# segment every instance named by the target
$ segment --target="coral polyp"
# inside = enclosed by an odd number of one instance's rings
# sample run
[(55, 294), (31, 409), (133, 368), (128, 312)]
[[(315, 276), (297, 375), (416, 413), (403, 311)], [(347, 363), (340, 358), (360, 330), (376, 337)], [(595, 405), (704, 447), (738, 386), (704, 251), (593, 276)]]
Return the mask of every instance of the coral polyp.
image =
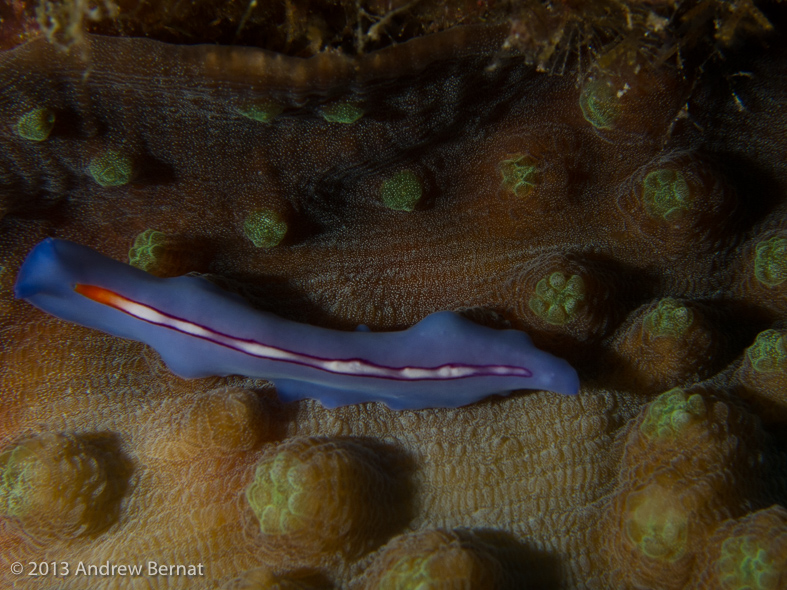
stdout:
[(691, 309), (683, 305), (671, 298), (666, 298), (658, 302), (657, 308), (644, 317), (643, 323), (643, 329), (651, 338), (666, 337), (679, 338), (684, 336), (693, 323), (694, 315)]
[(247, 118), (260, 123), (269, 123), (274, 120), (277, 116), (281, 114), (284, 108), (281, 104), (271, 100), (256, 100), (237, 108), (237, 112)]
[(372, 452), (350, 441), (334, 441), (315, 438), (295, 438), (267, 450), (256, 467), (253, 480), (245, 492), (245, 497), (257, 520), (264, 544), (270, 549), (294, 551), (303, 559), (317, 563), (323, 556), (341, 552), (354, 553), (365, 547), (387, 528), (386, 499), (390, 502), (391, 490), (386, 474), (381, 471)]
[(600, 78), (588, 81), (583, 87), (580, 96), (579, 103), (583, 116), (590, 124), (599, 129), (611, 129), (619, 117), (621, 109), (619, 91), (610, 79)]
[(682, 211), (688, 210), (691, 206), (691, 196), (689, 188), (683, 175), (679, 170), (669, 169), (659, 169), (648, 173), (643, 180), (643, 192), (642, 199), (647, 212), (654, 217), (660, 217), (668, 221), (680, 215)]
[(121, 498), (119, 494), (122, 484), (111, 464), (112, 458), (104, 451), (77, 437), (61, 434), (45, 434), (22, 442), (0, 454), (0, 514), (16, 518), (26, 530), (40, 537), (68, 538), (97, 533), (111, 525), (117, 516), (117, 505)]
[(461, 539), (455, 532), (429, 530), (395, 537), (389, 544), (382, 548), (355, 588), (366, 590), (399, 590), (409, 588), (426, 588), (436, 590), (449, 590), (455, 588), (471, 590), (494, 589), (501, 582), (501, 565), (481, 547), (473, 546), (472, 542)]
[(756, 246), (755, 253), (754, 274), (758, 281), (768, 287), (775, 287), (782, 284), (787, 278), (787, 239), (775, 236), (769, 239), (759, 242)]
[(683, 431), (696, 421), (703, 418), (706, 412), (706, 408), (701, 395), (697, 394), (687, 395), (682, 389), (676, 388), (662, 394), (649, 405), (647, 417), (639, 427), (647, 438), (662, 437), (679, 437), (683, 435)]
[(338, 101), (327, 105), (321, 108), (320, 112), (325, 121), (331, 123), (352, 124), (359, 120), (364, 114), (364, 110), (359, 106), (351, 102)]
[(27, 112), (18, 118), (16, 129), (19, 136), (25, 139), (33, 141), (43, 141), (48, 138), (55, 124), (55, 114), (52, 110), (45, 107), (40, 107)]
[(382, 182), (380, 189), (380, 197), (384, 205), (389, 209), (397, 211), (413, 211), (423, 195), (423, 190), (421, 182), (417, 175), (411, 169), (398, 172)]
[(503, 180), (503, 187), (508, 191), (519, 197), (525, 197), (534, 189), (538, 182), (538, 167), (536, 162), (527, 155), (515, 154), (506, 159), (501, 161), (498, 166)]
[(133, 172), (131, 159), (120, 150), (113, 149), (109, 149), (94, 157), (88, 165), (88, 171), (91, 177), (102, 187), (109, 187), (122, 186), (130, 182)]
[(787, 348), (785, 348), (784, 335), (778, 331), (770, 329), (758, 334), (755, 341), (750, 347), (746, 349), (746, 355), (754, 370), (760, 373), (785, 373), (787, 370)]
[(285, 238), (288, 228), (286, 221), (278, 212), (268, 209), (260, 209), (252, 212), (247, 215), (244, 221), (243, 228), (246, 236), (257, 248), (271, 248), (278, 245)]
[(554, 325), (563, 325), (572, 321), (576, 316), (577, 310), (585, 298), (585, 284), (581, 276), (573, 274), (569, 277), (558, 271), (542, 279), (537, 283), (534, 296), (530, 297), (529, 306), (532, 311), (547, 322)]

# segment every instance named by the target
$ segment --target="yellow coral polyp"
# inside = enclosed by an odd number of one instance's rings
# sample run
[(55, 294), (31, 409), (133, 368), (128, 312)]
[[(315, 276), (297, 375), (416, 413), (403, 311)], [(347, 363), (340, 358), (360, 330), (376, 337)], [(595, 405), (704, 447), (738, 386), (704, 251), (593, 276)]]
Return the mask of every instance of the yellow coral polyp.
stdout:
[(27, 440), (0, 454), (0, 514), (17, 518), (28, 532), (35, 534), (55, 535), (59, 537), (75, 537), (102, 529), (112, 521), (115, 488), (102, 455), (97, 449), (75, 437), (61, 434), (46, 434)]
[(716, 564), (717, 575), (724, 589), (733, 590), (777, 590), (780, 575), (773, 559), (770, 555), (767, 546), (763, 546), (762, 541), (753, 535), (744, 535), (729, 538), (723, 542), (720, 556)]
[(148, 229), (136, 236), (133, 244), (129, 251), (129, 264), (137, 268), (150, 272), (157, 267), (159, 261), (164, 252), (167, 239), (166, 235), (161, 232), (152, 229)]
[(255, 447), (260, 438), (266, 434), (268, 421), (259, 401), (253, 393), (239, 388), (221, 388), (199, 397), (182, 418), (180, 426), (180, 434), (184, 442), (201, 449), (225, 452), (234, 452), (247, 451)]
[(761, 283), (769, 287), (775, 287), (783, 283), (787, 278), (787, 239), (778, 237), (773, 237), (769, 239), (759, 242), (755, 248), (755, 264), (754, 273), (757, 280)]
[(261, 533), (276, 546), (300, 551), (302, 555), (316, 555), (339, 551), (351, 552), (374, 536), (369, 527), (380, 528), (383, 506), (379, 506), (379, 501), (386, 496), (385, 481), (367, 450), (348, 442), (338, 443), (322, 439), (311, 438), (299, 439), (290, 439), (262, 458), (256, 468), (254, 478), (246, 490), (246, 498), (259, 523)]
[(50, 109), (42, 107), (27, 112), (18, 119), (16, 127), (17, 134), (21, 137), (28, 140), (40, 142), (48, 138), (55, 124), (55, 113)]
[(285, 219), (276, 211), (269, 209), (260, 209), (249, 213), (244, 222), (244, 232), (246, 236), (256, 247), (266, 249), (274, 247), (281, 243), (285, 236), (288, 230), (288, 225)]
[(643, 328), (646, 334), (654, 338), (664, 337), (679, 338), (683, 336), (692, 325), (694, 317), (693, 311), (672, 298), (665, 298), (660, 301), (655, 309), (646, 316), (643, 321)]
[(762, 373), (773, 373), (784, 372), (787, 367), (787, 347), (785, 347), (784, 336), (779, 332), (770, 328), (758, 334), (755, 341), (750, 347), (746, 349), (746, 355), (749, 362), (755, 371)]
[(112, 187), (125, 185), (131, 181), (133, 171), (131, 159), (125, 154), (119, 150), (109, 149), (93, 158), (90, 162), (88, 168), (89, 173), (96, 183), (103, 187)]
[(538, 316), (553, 325), (564, 325), (575, 319), (581, 302), (585, 299), (586, 289), (582, 276), (574, 275), (568, 278), (561, 272), (553, 272), (550, 276), (540, 280), (536, 286), (534, 295), (529, 302), (530, 309)]
[(670, 491), (657, 484), (653, 484), (638, 492), (632, 493), (626, 501), (626, 518), (624, 522), (624, 529), (628, 538), (644, 556), (663, 561), (672, 562), (681, 558), (685, 554), (688, 536), (689, 515)]
[(477, 567), (476, 560), (465, 550), (455, 548), (451, 550), (439, 552), (429, 555), (403, 557), (385, 574), (377, 587), (378, 590), (397, 590), (418, 589), (439, 590), (451, 588), (455, 584), (463, 585), (468, 583), (472, 578), (474, 567)]
[(425, 530), (399, 536), (392, 540), (368, 568), (362, 590), (453, 590), (459, 588), (463, 590), (489, 590), (498, 587), (500, 564), (482, 549), (462, 540), (453, 531)]
[(649, 404), (646, 417), (640, 427), (641, 432), (649, 439), (673, 437), (679, 437), (691, 425), (698, 422), (704, 418), (707, 411), (703, 398), (698, 394), (693, 394), (689, 396), (680, 388), (675, 388), (660, 395)]

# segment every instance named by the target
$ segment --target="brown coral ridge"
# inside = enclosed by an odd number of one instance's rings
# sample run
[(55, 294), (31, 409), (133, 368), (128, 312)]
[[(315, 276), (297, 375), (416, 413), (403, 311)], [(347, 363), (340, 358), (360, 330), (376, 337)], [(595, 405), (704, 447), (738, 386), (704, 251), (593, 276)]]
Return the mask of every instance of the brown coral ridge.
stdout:
[[(0, 542), (6, 562), (38, 560), (205, 562), (205, 579), (97, 580), (97, 586), (210, 587), (343, 587), (413, 574), (443, 585), (460, 581), (516, 588), (678, 587), (709, 574), (743, 582), (756, 561), (768, 583), (781, 577), (781, 511), (787, 486), (777, 467), (785, 451), (729, 392), (774, 398), (781, 388), (784, 353), (780, 330), (783, 264), (781, 236), (786, 188), (782, 115), (767, 105), (785, 101), (785, 80), (770, 69), (786, 60), (777, 52), (753, 63), (753, 76), (736, 76), (735, 94), (706, 79), (621, 45), (575, 79), (544, 76), (511, 46), (510, 29), (483, 26), (450, 31), (356, 58), (326, 52), (309, 61), (246, 48), (165, 45), (156, 41), (85, 36), (83, 52), (62, 53), (39, 40), (0, 55), (0, 266), (0, 400), (2, 456), (31, 441), (56, 441), (92, 466), (93, 447), (72, 444), (109, 431), (133, 466), (128, 489), (107, 498), (118, 518), (98, 523), (84, 501), (99, 470), (38, 470), (3, 466), (0, 498), (39, 508), (53, 487), (33, 485), (36, 473), (63, 473), (69, 515), (41, 510), (31, 519), (7, 513), (0, 522)], [(580, 362), (584, 392), (572, 397), (533, 391), (463, 408), (394, 413), (375, 403), (328, 410), (310, 400), (280, 408), (268, 383), (238, 377), (183, 381), (171, 375), (151, 349), (53, 319), (12, 298), (13, 277), (33, 244), (50, 235), (74, 240), (163, 274), (197, 269), (282, 316), (336, 328), (410, 326), (434, 310), (458, 309), (483, 322), (528, 330), (542, 347)], [(0, 582), (33, 587), (2, 567)], [(74, 523), (90, 525), (90, 535), (72, 535)], [(776, 527), (771, 538), (761, 533), (763, 523)], [(63, 588), (81, 588), (74, 577)]]

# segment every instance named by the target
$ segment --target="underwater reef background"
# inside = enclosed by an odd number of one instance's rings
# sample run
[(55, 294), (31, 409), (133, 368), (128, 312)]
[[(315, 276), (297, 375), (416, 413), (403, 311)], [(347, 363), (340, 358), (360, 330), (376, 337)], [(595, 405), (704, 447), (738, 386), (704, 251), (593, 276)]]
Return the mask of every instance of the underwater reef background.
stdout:
[[(787, 4), (746, 0), (547, 2), (289, 1), (282, 2), (15, 0), (0, 5), (0, 586), (4, 588), (441, 589), (786, 588), (787, 578)], [(13, 297), (14, 280), (26, 254), (46, 236), (72, 240), (162, 277), (195, 273), (281, 317), (336, 329), (400, 330), (439, 310), (454, 310), (487, 327), (523, 329), (539, 347), (568, 360), (581, 375), (579, 396), (522, 390), (465, 407), (396, 412), (374, 402), (328, 410), (312, 400), (282, 405), (269, 382), (238, 377), (183, 380), (171, 374), (153, 349), (56, 319)], [(87, 565), (141, 565), (142, 572), (89, 573)]]

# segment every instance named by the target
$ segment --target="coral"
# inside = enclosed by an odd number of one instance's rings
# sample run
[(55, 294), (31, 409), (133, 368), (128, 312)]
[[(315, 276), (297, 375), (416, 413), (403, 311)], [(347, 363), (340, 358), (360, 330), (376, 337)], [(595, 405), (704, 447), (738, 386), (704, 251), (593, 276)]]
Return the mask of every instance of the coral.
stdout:
[(689, 587), (700, 589), (720, 588), (726, 590), (739, 590), (745, 588), (756, 590), (775, 590), (784, 586), (787, 581), (787, 511), (781, 506), (775, 505), (740, 518), (727, 521), (720, 525), (711, 537), (703, 554), (697, 558), (696, 574)]
[(403, 170), (386, 179), (381, 185), (380, 190), (380, 197), (383, 203), (387, 208), (398, 211), (413, 211), (421, 198), (423, 191), (420, 180), (415, 173), (410, 170)]
[(390, 501), (391, 486), (372, 452), (355, 442), (323, 440), (318, 438), (294, 438), (268, 449), (261, 457), (256, 467), (253, 482), (246, 488), (245, 496), (257, 520), (266, 550), (272, 553), (287, 552), (296, 560), (317, 563), (322, 556), (340, 552), (355, 554), (371, 545), (388, 527), (387, 505)]
[(528, 195), (537, 184), (539, 173), (537, 164), (533, 159), (526, 155), (518, 154), (513, 154), (507, 159), (501, 161), (499, 167), (503, 180), (503, 185), (506, 190), (511, 192), (518, 197), (524, 197)]
[(648, 405), (648, 410), (645, 419), (640, 426), (640, 430), (648, 439), (670, 437), (677, 438), (682, 436), (685, 429), (689, 428), (691, 424), (702, 419), (706, 413), (706, 408), (702, 396), (698, 394), (694, 394), (687, 396), (683, 390), (675, 388), (659, 396)]
[(98, 155), (91, 160), (88, 167), (88, 172), (95, 182), (104, 187), (112, 187), (126, 185), (131, 179), (133, 170), (131, 161), (129, 157), (120, 151), (112, 149), (109, 149)]
[(557, 271), (539, 281), (536, 286), (534, 295), (530, 298), (529, 306), (532, 311), (547, 322), (556, 325), (563, 325), (575, 319), (577, 309), (585, 297), (585, 285), (580, 275), (574, 275), (567, 277), (562, 273)]
[(756, 430), (757, 424), (745, 412), (714, 399), (713, 392), (674, 389), (660, 395), (642, 410), (638, 419), (630, 426), (617, 492), (613, 495), (606, 519), (607, 555), (619, 584), (660, 588), (683, 588), (692, 574), (693, 563), (720, 520), (740, 516), (745, 503), (743, 497), (757, 497), (763, 469), (754, 459), (763, 443)]
[(761, 373), (784, 373), (787, 368), (787, 352), (784, 345), (784, 335), (778, 331), (770, 329), (758, 334), (755, 341), (746, 351), (747, 360), (755, 371)]
[(647, 213), (653, 217), (660, 217), (668, 221), (673, 218), (680, 216), (682, 212), (691, 209), (691, 197), (689, 187), (684, 176), (679, 170), (669, 169), (658, 169), (648, 173), (643, 180), (642, 201)]
[(464, 541), (455, 533), (436, 530), (428, 530), (420, 532), (402, 535), (391, 540), (378, 554), (354, 586), (366, 590), (396, 590), (408, 588), (427, 588), (437, 590), (448, 590), (454, 588), (464, 588), (470, 590), (495, 589), (501, 581), (501, 566), (494, 558), (481, 548)]
[(147, 229), (135, 237), (132, 245), (128, 253), (128, 259), (130, 265), (160, 277), (171, 277), (183, 274), (188, 270), (187, 257), (178, 243), (173, 237), (152, 229)]
[(286, 221), (275, 211), (268, 209), (262, 209), (253, 211), (247, 215), (244, 221), (243, 227), (245, 235), (257, 248), (271, 248), (278, 245), (285, 238), (288, 228)]
[(619, 206), (634, 222), (634, 232), (640, 232), (643, 238), (660, 242), (664, 257), (673, 258), (686, 252), (686, 244), (692, 243), (694, 248), (711, 249), (719, 247), (718, 241), (722, 239), (737, 205), (737, 199), (731, 188), (725, 184), (704, 159), (695, 154), (677, 152), (662, 155), (654, 161), (645, 165), (630, 178), (619, 201)]
[(768, 329), (758, 334), (753, 342), (740, 357), (734, 376), (738, 394), (760, 408), (766, 421), (782, 421), (787, 415), (787, 360), (784, 340), (785, 330)]
[(269, 123), (283, 112), (283, 106), (273, 101), (267, 100), (259, 100), (237, 108), (237, 112), (251, 120), (263, 123)]
[[(784, 104), (786, 100), (785, 3), (716, 0), (560, 2), (472, 2), (352, 0), (97, 2), (0, 2), (0, 334), (0, 437), (4, 466), (0, 587), (83, 589), (78, 577), (43, 580), (11, 574), (12, 562), (204, 564), (204, 576), (93, 577), (90, 588), (361, 588), (408, 578), (509, 589), (704, 588), (784, 584), (783, 578), (785, 373), (778, 355), (787, 317), (787, 281), (781, 281), (780, 243), (787, 238), (787, 171)], [(45, 237), (73, 240), (122, 262), (128, 256), (162, 277), (193, 271), (248, 300), (252, 307), (319, 328), (382, 331), (407, 328), (440, 309), (458, 311), (484, 325), (525, 331), (538, 347), (569, 360), (581, 376), (579, 396), (520, 390), (463, 407), (394, 412), (375, 402), (328, 410), (311, 400), (280, 404), (272, 383), (231, 375), (188, 380), (172, 375), (152, 348), (58, 320), (13, 297), (13, 284), (24, 257)], [(288, 230), (275, 247), (255, 247), (243, 230), (248, 214), (273, 210)], [(56, 114), (45, 141), (27, 140), (17, 132), (20, 116), (42, 107)], [(387, 207), (382, 186), (407, 170), (414, 176), (389, 189), (402, 211)], [(46, 476), (62, 478), (61, 488), (33, 486), (31, 478)], [(6, 506), (21, 499), (39, 511), (12, 514)]]
[(46, 433), (20, 442), (0, 455), (0, 514), (17, 518), (26, 531), (40, 537), (66, 538), (94, 534), (110, 526), (116, 519), (121, 486), (111, 462), (118, 460), (85, 440), (70, 435)]
[(645, 316), (643, 323), (643, 331), (651, 338), (667, 337), (680, 338), (684, 336), (693, 323), (694, 315), (691, 309), (681, 304), (672, 298), (666, 298), (659, 301), (656, 308)]
[(613, 85), (612, 81), (607, 79), (595, 79), (588, 82), (584, 85), (580, 94), (579, 104), (585, 119), (595, 127), (601, 129), (607, 129), (612, 128), (619, 117), (621, 108), (619, 91)]
[(760, 241), (755, 248), (755, 253), (754, 273), (757, 280), (761, 283), (769, 287), (774, 287), (783, 283), (787, 278), (787, 239), (775, 236), (767, 240)]
[(618, 360), (615, 372), (618, 381), (633, 384), (642, 392), (656, 393), (708, 377), (731, 359), (724, 357), (724, 336), (715, 329), (714, 322), (698, 304), (668, 297), (648, 303), (634, 311), (619, 330), (613, 343)]
[(55, 113), (51, 110), (45, 107), (40, 107), (27, 112), (19, 117), (16, 126), (17, 133), (21, 137), (33, 141), (44, 141), (50, 135), (55, 123)]
[(359, 106), (350, 102), (337, 102), (324, 106), (319, 110), (324, 120), (330, 123), (353, 124), (363, 116), (364, 112)]

